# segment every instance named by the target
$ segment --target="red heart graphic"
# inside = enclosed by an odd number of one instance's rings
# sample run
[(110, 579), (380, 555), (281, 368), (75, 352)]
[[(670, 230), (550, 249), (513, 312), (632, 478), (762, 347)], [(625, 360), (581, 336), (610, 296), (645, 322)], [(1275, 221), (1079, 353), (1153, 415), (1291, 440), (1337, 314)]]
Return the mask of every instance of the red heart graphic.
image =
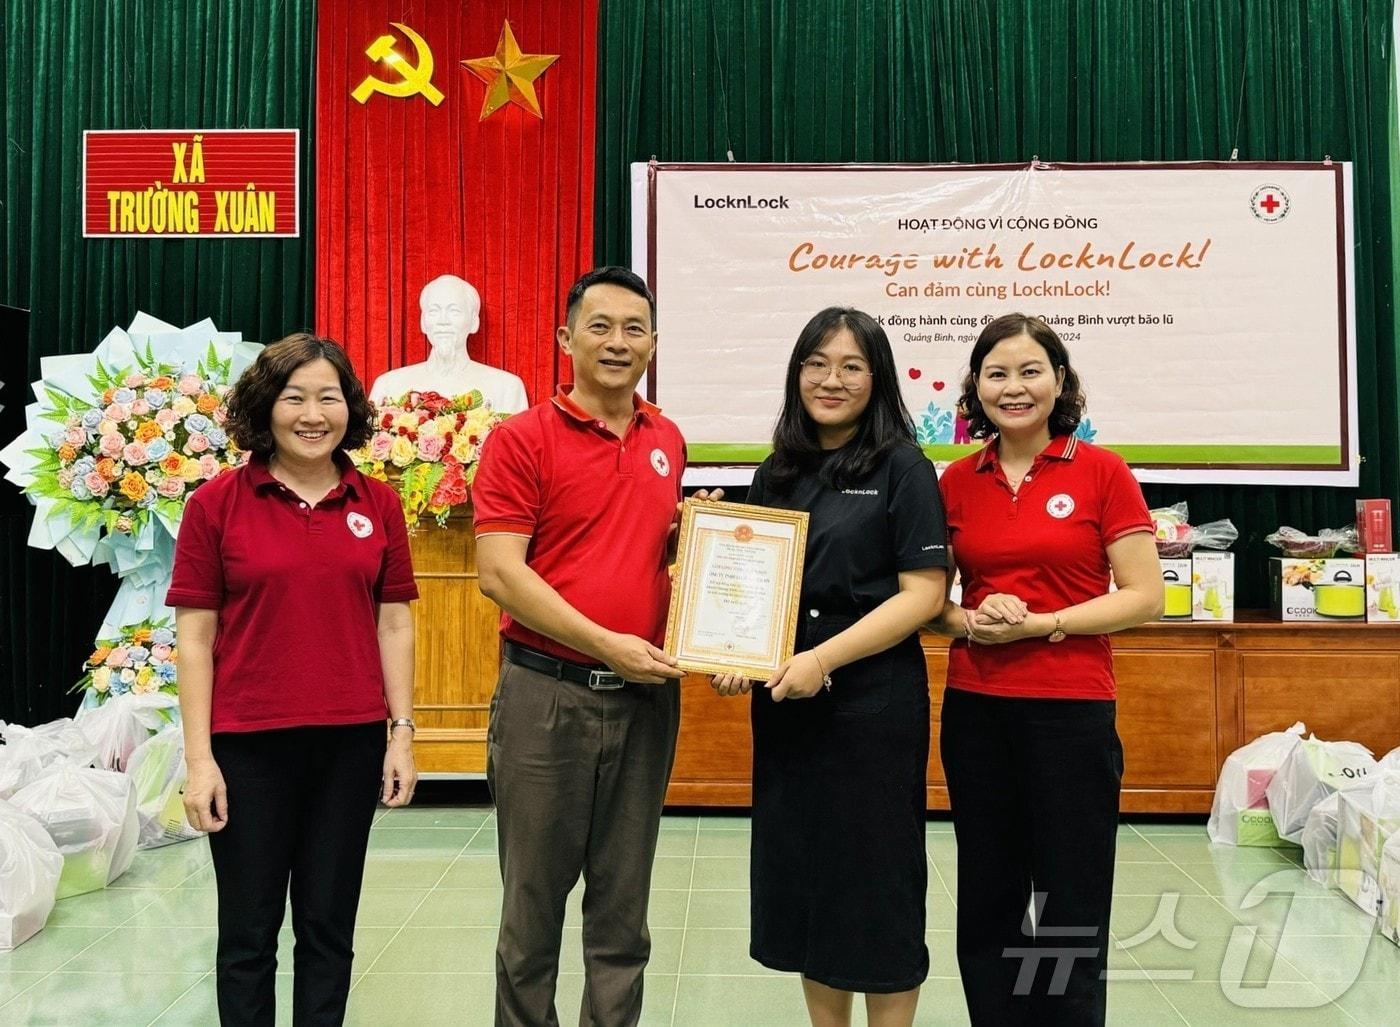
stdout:
[(920, 369), (916, 368), (910, 368), (907, 373), (911, 379), (916, 380), (920, 378), (922, 373)]
[(935, 381), (931, 383), (934, 390), (936, 391), (940, 391), (944, 389), (946, 384), (945, 382), (940, 380), (941, 381)]

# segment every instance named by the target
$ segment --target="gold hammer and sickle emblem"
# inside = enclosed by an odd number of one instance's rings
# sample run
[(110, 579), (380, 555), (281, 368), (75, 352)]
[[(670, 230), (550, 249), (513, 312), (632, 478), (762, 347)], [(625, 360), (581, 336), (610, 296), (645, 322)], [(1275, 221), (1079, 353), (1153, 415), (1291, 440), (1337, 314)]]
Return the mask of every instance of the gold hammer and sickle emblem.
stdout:
[(352, 99), (364, 105), (373, 93), (382, 93), (388, 96), (404, 98), (420, 93), (435, 106), (441, 104), (445, 95), (432, 84), (434, 61), (432, 52), (422, 37), (402, 23), (390, 23), (413, 44), (417, 55), (417, 65), (411, 64), (393, 48), (396, 41), (392, 35), (382, 35), (372, 42), (364, 53), (375, 62), (382, 62), (401, 77), (398, 82), (386, 82), (371, 75), (365, 77), (352, 93)]

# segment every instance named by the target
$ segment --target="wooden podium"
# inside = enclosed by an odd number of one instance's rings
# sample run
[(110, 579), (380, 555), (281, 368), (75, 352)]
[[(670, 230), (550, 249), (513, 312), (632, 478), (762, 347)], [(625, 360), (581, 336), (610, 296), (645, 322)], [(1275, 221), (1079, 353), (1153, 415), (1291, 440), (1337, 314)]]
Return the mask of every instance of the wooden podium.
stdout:
[(499, 608), (482, 594), (478, 585), (473, 523), (469, 506), (441, 527), (426, 518), (409, 539), (420, 599), (415, 605), (415, 712), (418, 728), (415, 739), (415, 754), (420, 773), (481, 776), (486, 770), (486, 736), (489, 706), (499, 671)]

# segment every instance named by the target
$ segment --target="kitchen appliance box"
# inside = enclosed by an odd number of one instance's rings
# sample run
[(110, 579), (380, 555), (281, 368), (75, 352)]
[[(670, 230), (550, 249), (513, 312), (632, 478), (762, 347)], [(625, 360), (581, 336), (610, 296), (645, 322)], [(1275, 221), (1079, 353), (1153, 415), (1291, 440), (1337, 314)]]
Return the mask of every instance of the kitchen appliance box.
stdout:
[(1163, 621), (1232, 621), (1234, 617), (1234, 554), (1225, 552), (1201, 551), (1188, 558), (1165, 558), (1160, 560), (1165, 592)]
[(1160, 559), (1165, 596), (1162, 620), (1191, 620), (1192, 608), (1192, 562), (1190, 558), (1169, 559)]
[(1235, 572), (1235, 554), (1227, 552), (1203, 551), (1192, 554), (1192, 619), (1208, 621), (1234, 621)]
[(1394, 553), (1368, 554), (1365, 559), (1367, 592), (1366, 619), (1370, 622), (1390, 624), (1400, 624), (1400, 554)]
[(1319, 621), (1323, 622), (1364, 621), (1366, 613), (1366, 576), (1365, 561), (1357, 558), (1308, 559), (1304, 558), (1278, 557), (1270, 559), (1270, 584), (1271, 610), (1274, 616), (1284, 621)]
[(1386, 499), (1356, 500), (1356, 524), (1361, 545), (1365, 554), (1380, 553), (1390, 553), (1394, 551), (1390, 501)]

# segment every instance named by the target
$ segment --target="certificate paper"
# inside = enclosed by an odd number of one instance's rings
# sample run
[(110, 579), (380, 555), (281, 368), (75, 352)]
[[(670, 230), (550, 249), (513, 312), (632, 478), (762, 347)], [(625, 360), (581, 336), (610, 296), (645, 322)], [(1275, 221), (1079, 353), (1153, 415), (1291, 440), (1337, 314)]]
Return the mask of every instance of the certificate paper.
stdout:
[(665, 648), (685, 671), (709, 673), (734, 673), (765, 680), (793, 654), (808, 520), (808, 513), (737, 504), (689, 500), (684, 503), (678, 543), (677, 567), (668, 619)]

